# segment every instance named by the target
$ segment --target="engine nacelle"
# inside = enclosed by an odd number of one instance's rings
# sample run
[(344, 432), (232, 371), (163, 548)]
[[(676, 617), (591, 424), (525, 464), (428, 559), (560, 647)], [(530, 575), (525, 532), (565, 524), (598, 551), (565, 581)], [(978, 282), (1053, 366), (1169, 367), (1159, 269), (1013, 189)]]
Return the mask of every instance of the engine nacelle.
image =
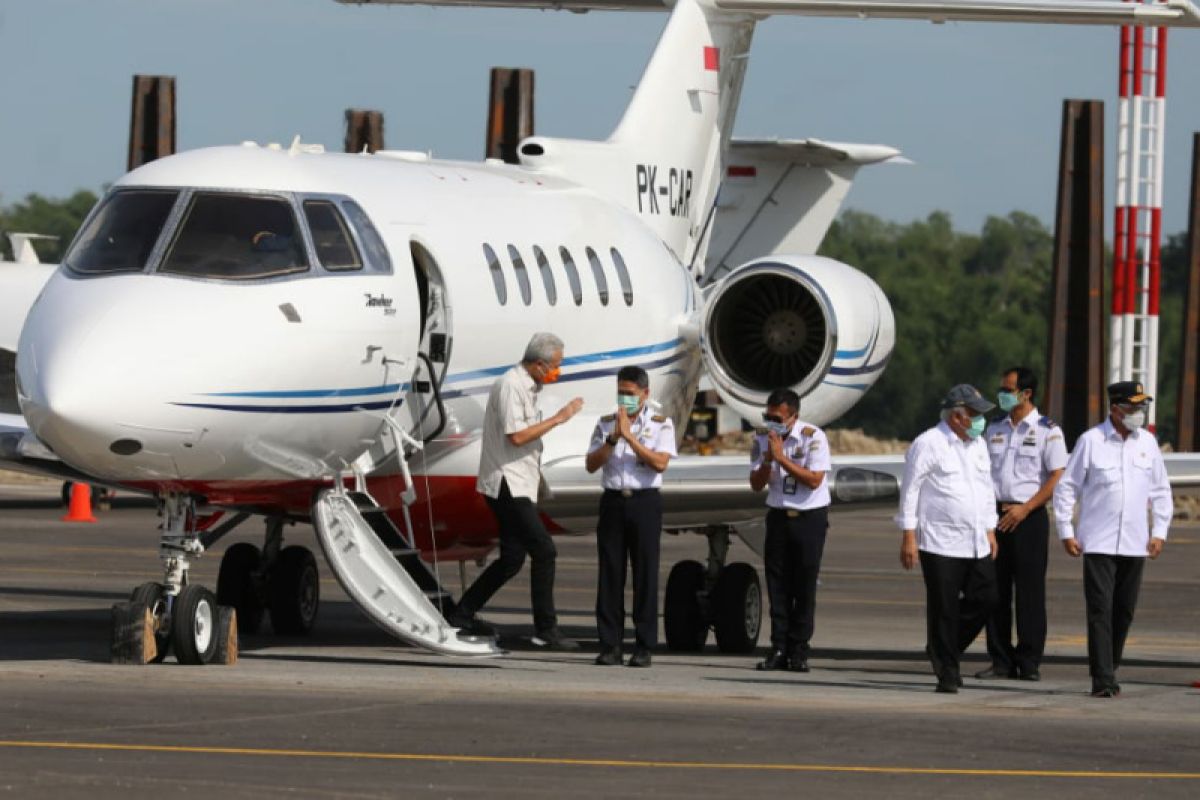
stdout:
[(854, 268), (826, 257), (777, 255), (744, 264), (707, 291), (700, 337), (707, 373), (723, 400), (749, 421), (758, 422), (768, 394), (775, 388), (790, 387), (802, 397), (802, 419), (822, 426), (846, 412), (882, 374), (895, 343), (895, 326), (891, 307), (881, 289), (869, 276)]

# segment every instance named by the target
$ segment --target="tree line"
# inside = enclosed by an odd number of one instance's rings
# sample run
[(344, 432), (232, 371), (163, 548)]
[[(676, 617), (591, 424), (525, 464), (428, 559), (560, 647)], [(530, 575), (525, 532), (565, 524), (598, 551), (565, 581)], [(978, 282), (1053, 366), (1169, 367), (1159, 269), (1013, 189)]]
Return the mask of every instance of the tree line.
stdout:
[[(995, 393), (1001, 370), (1017, 364), (1032, 367), (1044, 384), (1048, 328), (1053, 235), (1038, 219), (1021, 211), (987, 219), (978, 234), (955, 231), (950, 214), (939, 212), (909, 223), (887, 222), (871, 214), (852, 210), (844, 212), (832, 226), (819, 252), (859, 268), (875, 279), (891, 301), (896, 320), (897, 341), (889, 365), (878, 383), (834, 427), (861, 428), (872, 436), (909, 440), (936, 420), (940, 396), (954, 383), (971, 382), (989, 396)], [(1160, 365), (1157, 410), (1160, 440), (1173, 441), (1182, 336), (1183, 304), (1187, 275), (1185, 233), (1169, 237), (1163, 246), (1160, 318)], [(57, 262), (97, 197), (84, 189), (66, 199), (48, 199), (35, 194), (0, 209), (0, 232), (29, 232), (58, 236), (58, 241), (37, 243), (43, 261)], [(7, 240), (0, 242), (0, 252), (10, 259)]]

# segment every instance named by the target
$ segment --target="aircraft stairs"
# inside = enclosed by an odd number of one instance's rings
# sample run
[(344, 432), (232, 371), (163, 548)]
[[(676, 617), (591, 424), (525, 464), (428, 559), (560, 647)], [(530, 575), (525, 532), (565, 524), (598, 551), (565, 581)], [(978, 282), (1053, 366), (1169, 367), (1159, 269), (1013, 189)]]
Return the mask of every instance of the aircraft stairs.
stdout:
[(313, 506), (313, 522), (326, 559), (342, 587), (355, 603), (376, 623), (390, 633), (411, 644), (445, 655), (484, 657), (503, 653), (492, 638), (464, 635), (448, 623), (439, 609), (449, 607), (451, 599), (412, 543), (394, 524), (383, 509), (364, 491), (348, 491), (339, 486), (320, 492)]

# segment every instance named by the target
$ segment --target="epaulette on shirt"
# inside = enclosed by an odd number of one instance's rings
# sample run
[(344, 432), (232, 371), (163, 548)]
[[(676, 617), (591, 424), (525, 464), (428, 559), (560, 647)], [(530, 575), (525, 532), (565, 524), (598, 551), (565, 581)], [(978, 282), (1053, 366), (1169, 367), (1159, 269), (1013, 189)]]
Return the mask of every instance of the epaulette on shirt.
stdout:
[(601, 417), (601, 422), (613, 422), (616, 418), (616, 413)]
[(760, 436), (764, 436), (768, 434), (768, 428), (764, 427), (756, 427), (754, 430), (755, 435)]
[(1051, 429), (1058, 427), (1056, 423), (1051, 419), (1045, 416), (1041, 416), (1038, 425)]
[(803, 436), (810, 437), (814, 435), (816, 431), (815, 427), (807, 426), (802, 429), (801, 433)]
[(655, 415), (651, 418), (654, 423), (664, 423), (668, 418), (664, 415)]

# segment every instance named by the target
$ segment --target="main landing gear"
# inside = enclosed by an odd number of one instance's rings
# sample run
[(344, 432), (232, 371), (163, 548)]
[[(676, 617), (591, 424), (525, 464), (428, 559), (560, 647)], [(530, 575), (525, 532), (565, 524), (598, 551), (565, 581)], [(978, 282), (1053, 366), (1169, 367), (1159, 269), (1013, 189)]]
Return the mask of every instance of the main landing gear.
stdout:
[(307, 634), (314, 626), (319, 606), (319, 577), (313, 552), (301, 546), (283, 547), (283, 519), (269, 518), (263, 548), (242, 541), (229, 547), (222, 558), (216, 592), (188, 581), (191, 562), (249, 516), (241, 513), (216, 529), (200, 531), (193, 499), (171, 494), (161, 500), (160, 555), (165, 571), (164, 581), (141, 584), (132, 592), (130, 601), (113, 607), (112, 657), (118, 663), (159, 663), (172, 651), (180, 664), (234, 663), (237, 657), (238, 635), (257, 633), (264, 615), (269, 613), (275, 633), (287, 635)]
[(668, 648), (674, 651), (699, 652), (705, 645), (710, 627), (714, 632), (718, 648), (721, 652), (747, 654), (756, 648), (761, 625), (762, 605), (761, 590), (756, 570), (749, 564), (741, 562), (726, 564), (731, 528), (727, 526), (710, 526), (702, 531), (708, 539), (707, 566), (695, 560), (679, 561), (670, 571), (665, 592), (664, 607), (664, 627)]

